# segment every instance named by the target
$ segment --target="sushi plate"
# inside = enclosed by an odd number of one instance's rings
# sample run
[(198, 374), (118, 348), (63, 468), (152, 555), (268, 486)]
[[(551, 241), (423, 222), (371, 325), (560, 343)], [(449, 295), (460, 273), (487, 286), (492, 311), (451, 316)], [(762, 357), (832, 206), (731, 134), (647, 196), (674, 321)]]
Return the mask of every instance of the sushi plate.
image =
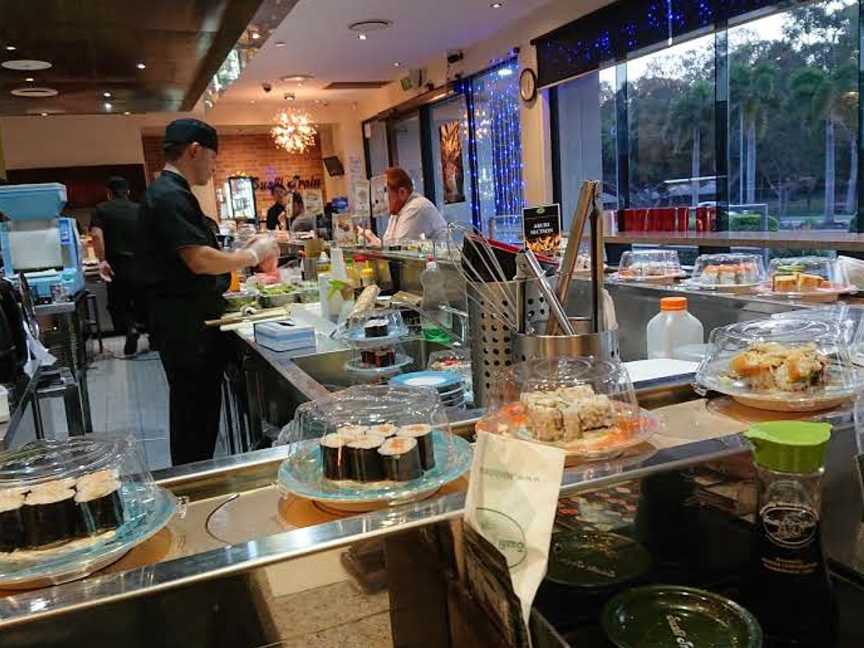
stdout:
[(832, 288), (820, 288), (812, 291), (804, 292), (774, 292), (769, 285), (764, 285), (757, 291), (760, 296), (770, 297), (780, 299), (809, 302), (828, 303), (837, 301), (841, 295), (855, 294), (857, 291), (857, 287), (853, 285), (843, 286), (836, 286)]
[(18, 552), (0, 558), (0, 589), (13, 590), (35, 589), (65, 583), (85, 577), (115, 562), (132, 549), (152, 537), (168, 524), (178, 509), (178, 499), (165, 489), (157, 488), (151, 493), (145, 493), (133, 486), (124, 486), (121, 492), (124, 510), (133, 511), (133, 518), (122, 525), (114, 532), (99, 536), (86, 543), (81, 541), (73, 542), (54, 548), (22, 552), (15, 559), (7, 556), (15, 556)]
[(748, 293), (752, 292), (760, 286), (760, 283), (740, 284), (719, 284), (709, 285), (691, 281), (686, 281), (681, 283), (681, 287), (708, 292), (713, 292), (730, 293), (734, 294), (739, 293)]
[(386, 481), (366, 483), (328, 480), (323, 477), (321, 452), (318, 439), (309, 439), (295, 443), (292, 456), (283, 462), (278, 471), (277, 481), (283, 492), (295, 495), (318, 502), (330, 508), (355, 511), (368, 510), (420, 500), (432, 495), (445, 485), (457, 479), (470, 469), (473, 453), (470, 444), (462, 438), (435, 430), (433, 439), (435, 451), (435, 467), (427, 471), (418, 479), (405, 482)]
[(391, 384), (404, 385), (402, 386), (435, 388), (440, 393), (442, 397), (462, 387), (462, 377), (457, 373), (450, 371), (419, 371), (396, 376), (390, 380)]

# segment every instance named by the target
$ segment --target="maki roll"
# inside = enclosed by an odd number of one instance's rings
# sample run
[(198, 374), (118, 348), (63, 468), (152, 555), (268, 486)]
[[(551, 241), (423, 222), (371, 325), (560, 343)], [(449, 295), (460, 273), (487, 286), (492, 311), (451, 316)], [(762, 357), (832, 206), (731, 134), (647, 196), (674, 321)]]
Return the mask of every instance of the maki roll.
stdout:
[(381, 455), (385, 477), (393, 481), (407, 481), (421, 477), (422, 472), (419, 448), (415, 438), (397, 436), (386, 440), (377, 451)]
[(25, 545), (30, 548), (46, 546), (72, 539), (81, 527), (80, 514), (74, 500), (76, 494), (68, 485), (68, 479), (41, 484), (34, 487), (26, 496), (21, 512), (25, 535)]
[(369, 433), (387, 438), (397, 435), (399, 427), (389, 423), (383, 423), (385, 424), (374, 425), (369, 428)]
[(416, 440), (419, 450), (422, 468), (424, 471), (434, 468), (435, 464), (433, 437), (433, 431), (431, 426), (427, 424), (412, 424), (403, 426), (399, 430), (398, 436), (408, 438), (412, 438)]
[(364, 336), (367, 338), (372, 338), (387, 337), (388, 333), (388, 322), (384, 319), (370, 319), (364, 326)]
[(0, 552), (11, 552), (25, 547), (24, 523), (22, 513), (25, 497), (25, 491), (18, 489), (0, 490)]
[(339, 433), (332, 433), (324, 436), (320, 439), (323, 475), (326, 479), (335, 480), (340, 480), (351, 479), (353, 475), (346, 451), (345, 447), (352, 439), (347, 438)]
[(116, 470), (102, 470), (82, 476), (76, 483), (75, 502), (79, 511), (78, 517), (80, 525), (78, 535), (87, 536), (118, 528), (123, 522), (123, 507), (120, 495), (120, 483), (119, 476)]
[(348, 425), (340, 426), (335, 432), (345, 439), (350, 440), (362, 437), (367, 433), (369, 429), (367, 426), (357, 425)]
[(354, 479), (363, 482), (381, 481), (384, 477), (384, 469), (378, 451), (385, 439), (380, 436), (372, 434), (352, 441), (348, 444), (346, 449), (348, 460)]

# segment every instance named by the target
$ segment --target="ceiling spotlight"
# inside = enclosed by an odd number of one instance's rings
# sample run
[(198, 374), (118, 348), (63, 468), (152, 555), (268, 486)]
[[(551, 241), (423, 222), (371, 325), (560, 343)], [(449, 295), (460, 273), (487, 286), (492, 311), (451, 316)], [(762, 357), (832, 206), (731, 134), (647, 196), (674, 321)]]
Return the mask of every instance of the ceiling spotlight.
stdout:
[(47, 117), (48, 115), (48, 113), (47, 112), (43, 112), (41, 113), (40, 113), (42, 117)]
[(142, 62), (143, 63), (138, 63), (136, 67), (138, 68), (136, 69), (142, 70), (146, 69), (146, 64)]
[(107, 111), (111, 111), (113, 107), (113, 106), (111, 103), (107, 102), (105, 103), (104, 104), (104, 109)]
[(131, 113), (130, 111), (124, 111), (124, 113), (123, 114), (127, 116), (132, 114)]
[(401, 64), (399, 61), (397, 61), (393, 63), (393, 66), (398, 68), (399, 66), (400, 68)]
[(502, 2), (493, 2), (489, 4), (490, 8), (497, 9), (502, 8), (504, 3)]
[(250, 104), (255, 104), (256, 102), (256, 100), (252, 99), (251, 101), (250, 99)]
[(257, 32), (252, 32), (251, 37), (253, 40), (257, 40), (261, 38), (261, 34)]
[(358, 34), (358, 39), (363, 41), (367, 40), (367, 36), (365, 33), (361, 32), (359, 33)]
[(111, 92), (107, 92), (107, 91), (103, 93), (103, 97), (108, 98), (109, 98), (112, 96)]
[(26, 77), (25, 80), (25, 82), (35, 82), (35, 78), (33, 77)]
[(283, 41), (277, 41), (273, 44), (277, 47), (282, 47), (286, 46), (286, 43)]
[(6, 51), (7, 51), (11, 52), (16, 50), (16, 47), (12, 45), (9, 45), (5, 46)]

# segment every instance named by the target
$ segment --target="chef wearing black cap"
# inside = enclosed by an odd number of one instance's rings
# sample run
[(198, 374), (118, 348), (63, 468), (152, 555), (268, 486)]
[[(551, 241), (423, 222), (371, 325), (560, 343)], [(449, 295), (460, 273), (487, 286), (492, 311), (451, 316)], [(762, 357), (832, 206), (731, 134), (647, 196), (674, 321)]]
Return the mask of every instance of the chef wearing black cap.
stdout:
[(242, 269), (278, 255), (278, 245), (269, 238), (255, 238), (245, 249), (232, 253), (221, 251), (205, 214), (191, 190), (191, 186), (207, 184), (212, 177), (219, 137), (213, 127), (197, 119), (179, 119), (167, 125), (163, 145), (166, 163), (161, 175), (150, 185), (142, 200), (140, 214), (139, 271), (148, 291), (152, 344), (158, 348), (169, 385), (171, 454), (174, 465), (212, 458), (219, 429), (222, 375), (226, 360), (226, 344), (217, 328), (205, 327), (205, 320), (219, 318), (224, 312), (225, 303), (222, 294), (228, 289), (231, 271)]

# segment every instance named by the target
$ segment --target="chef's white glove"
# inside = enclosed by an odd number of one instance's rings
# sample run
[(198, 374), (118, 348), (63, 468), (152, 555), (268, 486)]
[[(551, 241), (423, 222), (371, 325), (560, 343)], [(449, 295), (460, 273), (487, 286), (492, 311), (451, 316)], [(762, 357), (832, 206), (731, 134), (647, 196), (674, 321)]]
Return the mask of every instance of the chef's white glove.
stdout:
[(258, 235), (247, 242), (244, 249), (252, 253), (255, 262), (250, 265), (256, 266), (266, 260), (279, 257), (280, 251), (279, 246), (275, 239), (269, 235)]

